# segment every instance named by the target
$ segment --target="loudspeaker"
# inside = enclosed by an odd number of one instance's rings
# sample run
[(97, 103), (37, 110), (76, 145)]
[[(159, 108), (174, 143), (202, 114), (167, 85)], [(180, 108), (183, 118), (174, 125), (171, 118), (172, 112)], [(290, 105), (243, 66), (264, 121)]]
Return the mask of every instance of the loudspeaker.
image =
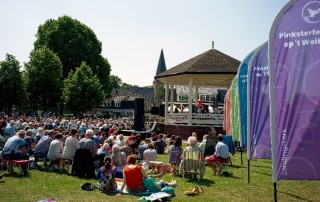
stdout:
[(144, 99), (142, 98), (136, 98), (134, 104), (134, 114), (136, 115), (140, 114), (138, 115), (144, 116)]
[(151, 115), (159, 115), (159, 107), (152, 107), (151, 110)]
[(164, 104), (160, 104), (159, 115), (160, 116), (164, 117), (165, 115), (165, 105)]
[(134, 117), (134, 124), (133, 129), (137, 131), (141, 131), (144, 130), (144, 116), (140, 114), (135, 114)]

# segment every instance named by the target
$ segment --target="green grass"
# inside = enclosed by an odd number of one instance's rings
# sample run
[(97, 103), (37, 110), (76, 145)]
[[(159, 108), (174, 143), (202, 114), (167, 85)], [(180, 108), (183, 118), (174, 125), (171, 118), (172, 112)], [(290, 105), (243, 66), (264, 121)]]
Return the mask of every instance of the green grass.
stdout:
[[(212, 170), (208, 166), (203, 180), (198, 181), (188, 178), (183, 179), (179, 176), (173, 176), (166, 174), (161, 178), (168, 182), (173, 178), (177, 180), (177, 186), (175, 189), (176, 196), (171, 201), (182, 201), (186, 202), (199, 201), (273, 201), (273, 186), (271, 174), (271, 160), (255, 160), (251, 161), (251, 183), (248, 185), (247, 164), (246, 155), (243, 156), (244, 166), (241, 165), (240, 153), (237, 153), (232, 159), (233, 166), (229, 166), (228, 170), (233, 172), (233, 177), (212, 176)], [(71, 176), (65, 172), (47, 172), (31, 169), (29, 177), (23, 177), (19, 178), (16, 174), (10, 174), (0, 181), (0, 202), (19, 201), (37, 201), (43, 199), (53, 198), (59, 201), (136, 201), (140, 196), (127, 195), (117, 196), (113, 194), (103, 194), (96, 190), (92, 191), (83, 191), (80, 186), (86, 182), (90, 182), (96, 184), (97, 181), (93, 179), (87, 180)], [(320, 181), (278, 181), (278, 201), (320, 201), (318, 195), (320, 188)], [(205, 193), (192, 197), (183, 194), (184, 192), (195, 185), (204, 187)], [(167, 162), (167, 155), (159, 155), (159, 161)], [(0, 170), (0, 175), (4, 172)]]

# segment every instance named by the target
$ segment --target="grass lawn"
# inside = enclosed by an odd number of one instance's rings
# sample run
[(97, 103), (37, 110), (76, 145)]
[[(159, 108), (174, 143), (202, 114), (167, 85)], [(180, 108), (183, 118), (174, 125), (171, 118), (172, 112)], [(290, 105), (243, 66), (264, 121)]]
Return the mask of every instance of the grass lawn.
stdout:
[[(212, 176), (212, 172), (211, 168), (207, 167), (204, 179), (199, 181), (189, 178), (184, 179), (179, 176), (173, 176), (166, 174), (161, 178), (169, 182), (173, 178), (177, 180), (177, 186), (175, 189), (176, 196), (172, 201), (233, 201), (273, 201), (273, 186), (271, 174), (271, 160), (255, 160), (251, 161), (251, 183), (248, 185), (247, 165), (246, 154), (243, 155), (244, 166), (241, 166), (241, 162), (240, 153), (237, 153), (232, 159), (233, 166), (230, 166), (228, 170), (233, 172), (233, 177)], [(140, 196), (127, 195), (117, 196), (113, 194), (103, 194), (96, 190), (92, 191), (83, 191), (80, 186), (86, 182), (90, 182), (96, 184), (97, 181), (93, 179), (88, 180), (70, 176), (68, 172), (62, 173), (58, 171), (54, 172), (47, 172), (31, 169), (29, 177), (24, 177), (20, 178), (15, 174), (10, 174), (0, 181), (0, 202), (19, 201), (36, 201), (44, 199), (54, 198), (58, 201), (136, 201)], [(320, 201), (319, 197), (320, 185), (320, 181), (278, 181), (278, 201)], [(183, 194), (184, 192), (195, 185), (204, 187), (205, 193), (192, 197)], [(159, 161), (167, 162), (167, 155), (159, 155)], [(0, 170), (0, 175), (4, 172)]]

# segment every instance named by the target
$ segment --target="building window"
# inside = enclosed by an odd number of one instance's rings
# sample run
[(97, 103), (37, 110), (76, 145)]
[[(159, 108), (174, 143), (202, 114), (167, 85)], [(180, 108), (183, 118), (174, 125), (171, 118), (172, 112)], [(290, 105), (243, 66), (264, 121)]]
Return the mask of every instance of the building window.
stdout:
[(115, 103), (115, 107), (120, 107), (121, 106), (121, 102), (117, 101)]
[(188, 95), (178, 95), (178, 101), (188, 101)]
[(107, 107), (111, 107), (111, 101), (106, 102), (105, 104)]
[(204, 94), (200, 94), (202, 95), (199, 95), (201, 101), (202, 100), (204, 102), (211, 102), (213, 97), (215, 96), (212, 95)]

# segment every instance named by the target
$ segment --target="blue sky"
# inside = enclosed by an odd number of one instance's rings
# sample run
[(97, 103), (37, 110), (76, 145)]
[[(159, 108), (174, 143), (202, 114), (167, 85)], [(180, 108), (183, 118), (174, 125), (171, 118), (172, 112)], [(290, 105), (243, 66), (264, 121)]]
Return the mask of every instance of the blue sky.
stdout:
[(14, 55), (21, 64), (29, 61), (29, 55), (33, 47), (38, 26), (49, 19), (56, 19), (60, 16), (67, 15), (85, 24), (93, 30), (103, 45), (102, 55), (108, 59), (112, 69), (111, 74), (119, 76), (124, 82), (141, 86), (151, 85), (155, 74), (161, 49), (163, 48), (167, 69), (175, 66), (210, 49), (213, 40), (216, 49), (241, 61), (251, 51), (268, 40), (269, 31), (275, 17), (288, 0), (172, 0), (86, 0), (30, 0), (26, 1), (16, 0), (0, 0), (0, 60), (4, 61), (6, 53)]

